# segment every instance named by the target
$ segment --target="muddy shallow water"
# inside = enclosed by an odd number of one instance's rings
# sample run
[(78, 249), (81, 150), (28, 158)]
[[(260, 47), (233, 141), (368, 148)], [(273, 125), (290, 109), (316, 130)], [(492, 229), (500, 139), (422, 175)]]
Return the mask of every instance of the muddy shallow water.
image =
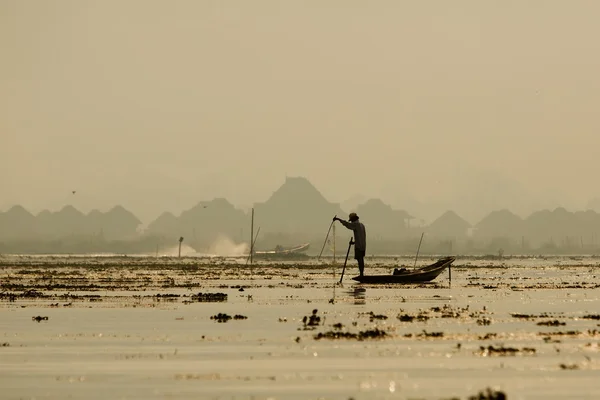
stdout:
[[(201, 258), (3, 256), (0, 260), (0, 385), (3, 399), (111, 398), (116, 399), (182, 398), (239, 399), (467, 399), (488, 388), (505, 394), (507, 399), (600, 399), (600, 259), (591, 257), (488, 260), (473, 258), (455, 260), (450, 284), (447, 271), (430, 284), (410, 285), (361, 285), (349, 279), (357, 273), (354, 263), (348, 266), (342, 285), (337, 284), (342, 267), (314, 262), (245, 265), (245, 259)], [(413, 266), (409, 258), (370, 260), (367, 273), (388, 273), (399, 264)], [(432, 258), (419, 260), (421, 265), (431, 262)]]

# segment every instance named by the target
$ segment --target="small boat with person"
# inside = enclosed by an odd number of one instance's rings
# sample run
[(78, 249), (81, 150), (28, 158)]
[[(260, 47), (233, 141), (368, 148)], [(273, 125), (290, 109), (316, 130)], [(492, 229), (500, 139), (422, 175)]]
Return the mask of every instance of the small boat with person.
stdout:
[(455, 257), (450, 256), (439, 259), (434, 263), (424, 267), (413, 269), (402, 268), (400, 269), (394, 269), (394, 273), (390, 275), (373, 275), (355, 276), (352, 279), (361, 283), (370, 284), (393, 284), (397, 283), (401, 284), (410, 283), (420, 283), (432, 281), (446, 269), (451, 267), (451, 264), (455, 261)]

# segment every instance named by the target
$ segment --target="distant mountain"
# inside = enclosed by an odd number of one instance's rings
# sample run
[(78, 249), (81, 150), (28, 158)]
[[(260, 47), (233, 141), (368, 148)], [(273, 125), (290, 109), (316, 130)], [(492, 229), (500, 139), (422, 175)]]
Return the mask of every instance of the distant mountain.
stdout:
[(427, 227), (427, 232), (435, 236), (443, 238), (465, 238), (471, 225), (465, 220), (459, 216), (453, 211), (447, 211)]
[(357, 194), (344, 201), (340, 204), (341, 207), (346, 213), (355, 212), (357, 207), (361, 204), (365, 203), (368, 199), (367, 197), (361, 194)]
[(19, 205), (15, 205), (5, 212), (0, 215), (0, 238), (24, 238), (32, 236), (36, 233), (36, 218), (28, 211)]
[(271, 232), (292, 233), (296, 232), (309, 233), (319, 233), (323, 234), (334, 215), (342, 216), (346, 213), (341, 209), (339, 204), (328, 202), (320, 192), (304, 177), (287, 177), (283, 185), (271, 195), (267, 201), (255, 204), (255, 220), (257, 225), (261, 227), (263, 232)]
[(0, 238), (7, 240), (40, 239), (58, 239), (69, 236), (95, 235), (103, 231), (106, 237), (112, 239), (121, 239), (135, 236), (137, 227), (141, 222), (130, 212), (118, 205), (105, 214), (95, 209), (86, 215), (70, 205), (66, 205), (60, 210), (56, 212), (44, 210), (34, 216), (21, 206), (15, 206), (6, 212), (0, 214)]
[(524, 225), (523, 221), (520, 217), (506, 209), (497, 211), (493, 211), (475, 225), (475, 237), (486, 239), (500, 237), (520, 237), (524, 232)]
[(412, 217), (408, 212), (401, 210), (395, 210), (390, 205), (386, 204), (380, 199), (370, 199), (356, 207), (356, 212), (367, 229), (369, 238), (388, 239), (396, 239), (404, 236), (408, 228), (408, 222)]

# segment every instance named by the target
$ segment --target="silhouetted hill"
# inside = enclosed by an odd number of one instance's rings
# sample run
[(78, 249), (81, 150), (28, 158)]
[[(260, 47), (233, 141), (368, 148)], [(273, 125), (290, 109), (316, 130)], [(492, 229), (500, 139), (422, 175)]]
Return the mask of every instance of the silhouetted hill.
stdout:
[(508, 210), (504, 209), (505, 210), (494, 211), (489, 214), (478, 223), (475, 226), (476, 230), (474, 234), (477, 238), (489, 239), (499, 237), (521, 237), (524, 232), (524, 227), (523, 220), (518, 216)]
[(4, 240), (24, 240), (28, 239), (45, 240), (52, 240), (75, 235), (98, 235), (103, 232), (106, 237), (112, 239), (121, 239), (135, 236), (137, 228), (141, 222), (130, 212), (118, 205), (105, 214), (95, 210), (91, 211), (87, 216), (82, 213), (71, 205), (67, 205), (57, 212), (52, 212), (44, 210), (34, 216), (21, 206), (15, 206), (6, 212), (0, 214), (0, 237)]
[(301, 233), (319, 233), (323, 234), (334, 215), (345, 215), (338, 204), (328, 202), (322, 195), (305, 177), (288, 177), (284, 183), (265, 203), (255, 203), (255, 226), (260, 226), (262, 232)]
[[(380, 199), (368, 199), (365, 203), (361, 204), (356, 207), (356, 212), (367, 229), (369, 238), (376, 239), (397, 239), (405, 236), (408, 228), (408, 219), (412, 218), (405, 210), (394, 210), (390, 205), (386, 204)], [(344, 219), (348, 219), (345, 215)]]
[(26, 238), (36, 234), (36, 219), (32, 214), (19, 205), (15, 205), (0, 216), (0, 238)]
[(434, 236), (442, 238), (450, 238), (463, 239), (467, 237), (468, 231), (471, 226), (468, 222), (459, 216), (453, 211), (447, 211), (427, 227), (427, 232)]

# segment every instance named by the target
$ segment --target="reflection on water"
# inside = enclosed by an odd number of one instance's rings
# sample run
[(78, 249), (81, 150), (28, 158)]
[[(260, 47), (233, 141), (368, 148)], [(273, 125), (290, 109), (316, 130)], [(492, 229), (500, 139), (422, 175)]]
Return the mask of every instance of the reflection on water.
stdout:
[(347, 291), (346, 293), (350, 295), (354, 298), (354, 304), (357, 305), (362, 305), (366, 304), (366, 289), (361, 287), (354, 287), (354, 288)]

